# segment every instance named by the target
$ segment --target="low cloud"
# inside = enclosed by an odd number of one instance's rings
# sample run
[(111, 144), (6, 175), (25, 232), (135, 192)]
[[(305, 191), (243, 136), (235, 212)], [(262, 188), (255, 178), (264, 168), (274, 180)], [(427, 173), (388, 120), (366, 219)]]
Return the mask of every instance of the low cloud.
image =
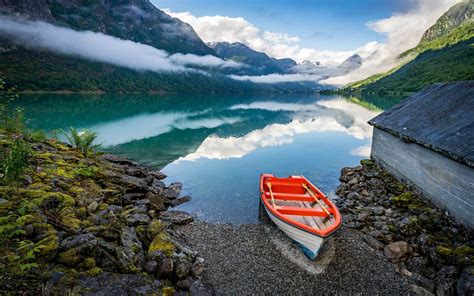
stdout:
[(190, 71), (192, 66), (219, 67), (239, 67), (238, 63), (223, 60), (212, 55), (200, 56), (189, 54), (177, 54), (169, 55), (166, 51), (155, 48), (151, 46), (102, 34), (89, 31), (77, 31), (43, 22), (34, 22), (10, 17), (0, 16), (0, 33), (19, 45), (34, 49), (46, 50), (61, 54), (76, 56), (87, 59), (129, 68), (139, 70), (146, 70), (159, 72), (168, 71)]
[(269, 75), (255, 76), (251, 76), (243, 75), (245, 76), (231, 75), (229, 76), (230, 78), (241, 81), (250, 81), (256, 83), (273, 83), (296, 82), (300, 82), (309, 81), (316, 82), (322, 78), (318, 75), (302, 74), (267, 74)]
[(398, 59), (399, 54), (416, 46), (425, 31), (435, 23), (437, 19), (453, 5), (461, 0), (417, 0), (418, 4), (411, 10), (405, 13), (397, 13), (388, 18), (378, 20), (367, 23), (369, 29), (386, 36), (387, 40), (383, 43), (372, 42), (359, 49), (361, 56), (365, 56), (369, 55), (364, 61), (361, 67), (343, 76), (333, 77), (320, 82), (324, 84), (343, 85), (355, 81), (360, 80), (372, 75), (385, 72), (391, 69), (403, 61)]

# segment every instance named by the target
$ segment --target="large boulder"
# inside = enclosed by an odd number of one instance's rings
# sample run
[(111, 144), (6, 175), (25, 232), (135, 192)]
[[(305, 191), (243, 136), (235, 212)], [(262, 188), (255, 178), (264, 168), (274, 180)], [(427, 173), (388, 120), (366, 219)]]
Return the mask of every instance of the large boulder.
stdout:
[(398, 241), (385, 246), (384, 251), (385, 256), (387, 257), (389, 261), (393, 262), (397, 262), (402, 261), (402, 260), (407, 258), (410, 253), (410, 247), (408, 243), (404, 241)]

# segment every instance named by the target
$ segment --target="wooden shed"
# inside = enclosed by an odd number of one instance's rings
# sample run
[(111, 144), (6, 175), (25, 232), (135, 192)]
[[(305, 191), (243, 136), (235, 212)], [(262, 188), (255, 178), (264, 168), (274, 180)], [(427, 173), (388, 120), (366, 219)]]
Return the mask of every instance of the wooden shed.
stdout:
[(371, 157), (380, 165), (388, 170), (393, 174), (411, 185), (424, 196), (432, 200), (437, 207), (447, 211), (457, 222), (462, 223), (474, 228), (474, 81), (462, 81), (464, 82), (440, 83), (427, 87), (369, 121), (374, 128)]

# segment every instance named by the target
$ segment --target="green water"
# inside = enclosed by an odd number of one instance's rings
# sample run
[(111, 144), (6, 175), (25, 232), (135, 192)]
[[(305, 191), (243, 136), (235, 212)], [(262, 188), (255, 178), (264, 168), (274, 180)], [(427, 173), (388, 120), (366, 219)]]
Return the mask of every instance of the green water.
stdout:
[[(44, 95), (23, 95), (16, 103), (24, 108), (29, 127), (52, 131), (73, 126), (80, 129), (86, 128), (97, 131), (105, 151), (128, 157), (141, 163), (161, 169), (168, 175), (166, 182), (179, 181), (184, 183), (183, 194), (191, 194), (194, 200), (177, 208), (191, 212), (201, 220), (237, 223), (252, 223), (257, 221), (258, 205), (258, 179), (260, 173), (271, 173), (279, 176), (304, 175), (332, 197), (338, 182), (340, 169), (345, 166), (353, 166), (370, 154), (371, 128), (366, 122), (381, 112), (374, 99), (369, 104), (358, 99), (314, 94), (270, 95), (152, 95), (141, 94), (71, 95)], [(391, 104), (382, 100), (381, 108)]]

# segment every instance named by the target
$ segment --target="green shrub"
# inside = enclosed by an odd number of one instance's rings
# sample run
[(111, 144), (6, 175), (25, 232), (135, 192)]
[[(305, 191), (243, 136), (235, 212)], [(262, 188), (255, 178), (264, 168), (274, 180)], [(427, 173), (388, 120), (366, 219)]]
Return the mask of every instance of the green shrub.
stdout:
[(92, 131), (87, 130), (79, 131), (75, 127), (70, 127), (68, 132), (63, 131), (63, 133), (71, 145), (82, 153), (85, 157), (89, 157), (94, 151), (96, 149), (100, 147), (100, 144), (94, 144), (94, 142), (97, 138), (97, 133)]
[(28, 162), (32, 154), (32, 150), (28, 143), (24, 141), (21, 137), (17, 136), (13, 136), (10, 145), (3, 151), (2, 176), (2, 183), (11, 184), (18, 183), (28, 167)]

